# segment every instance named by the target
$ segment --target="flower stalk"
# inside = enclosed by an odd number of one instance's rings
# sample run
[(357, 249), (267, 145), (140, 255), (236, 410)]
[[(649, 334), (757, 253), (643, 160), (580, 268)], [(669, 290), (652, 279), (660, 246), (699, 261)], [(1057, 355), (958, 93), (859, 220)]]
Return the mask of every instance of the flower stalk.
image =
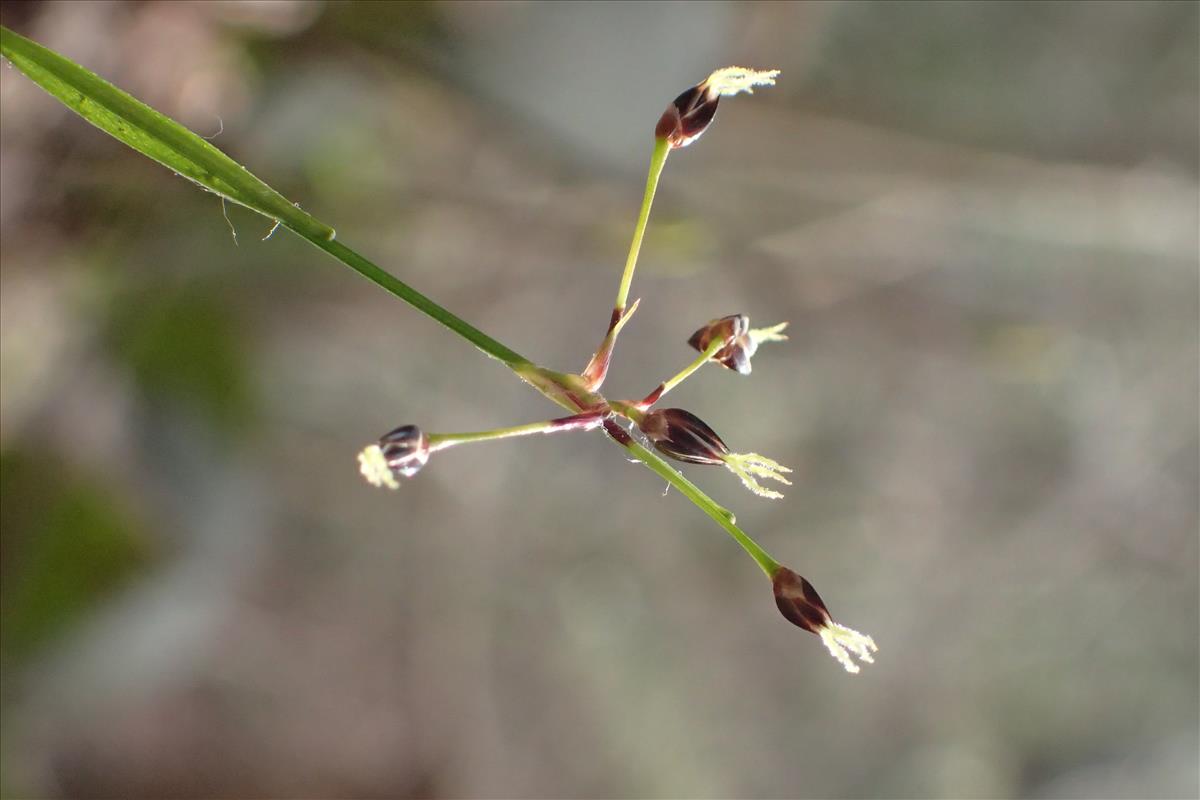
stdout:
[(734, 513), (716, 502), (677, 470), (652, 451), (625, 435), (625, 441), (614, 438), (637, 460), (665, 480), (698, 507), (728, 533), (733, 540), (754, 560), (770, 579), (781, 566), (771, 555), (737, 525)]
[(593, 390), (598, 390), (605, 380), (619, 331), (636, 310), (637, 301), (626, 311), (626, 305), (659, 180), (671, 148), (666, 138), (656, 138), (641, 206), (610, 319), (609, 327), (596, 352), (582, 373), (589, 388)]
[(433, 453), (463, 444), (503, 439), (538, 434), (546, 434), (573, 431), (587, 431), (600, 427), (607, 416), (607, 412), (588, 412), (565, 417), (504, 428), (473, 432), (429, 434), (429, 452)]
[(677, 386), (699, 369), (713, 357), (718, 350), (726, 345), (721, 341), (713, 341), (702, 353), (687, 366), (673, 377), (659, 384), (660, 385), (638, 403), (638, 407), (643, 410), (653, 405), (672, 389)]
[(649, 168), (642, 203), (636, 223), (632, 240), (620, 281), (614, 308), (623, 312), (626, 304), (659, 180), (671, 148), (665, 137), (656, 137)]

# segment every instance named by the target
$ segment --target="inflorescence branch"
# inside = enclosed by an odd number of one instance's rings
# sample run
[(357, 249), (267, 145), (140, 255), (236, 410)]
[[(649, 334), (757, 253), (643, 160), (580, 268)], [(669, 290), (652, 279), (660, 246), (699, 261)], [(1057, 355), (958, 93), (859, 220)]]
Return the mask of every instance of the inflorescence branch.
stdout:
[(543, 395), (574, 413), (558, 419), (479, 432), (426, 434), (413, 424), (395, 428), (359, 453), (360, 471), (371, 484), (394, 489), (424, 467), (432, 453), (458, 445), (534, 434), (603, 429), (607, 435), (692, 500), (727, 531), (771, 578), (778, 608), (789, 621), (817, 635), (849, 673), (860, 670), (853, 657), (870, 664), (876, 646), (870, 638), (834, 622), (810, 583), (775, 560), (736, 524), (732, 513), (720, 506), (650, 450), (638, 443), (617, 420), (625, 419), (657, 452), (682, 463), (725, 466), (755, 495), (776, 500), (784, 495), (759, 483), (759, 478), (791, 486), (788, 467), (757, 453), (733, 453), (709, 426), (684, 408), (655, 409), (661, 398), (710, 361), (743, 375), (751, 374), (751, 360), (761, 343), (785, 341), (785, 323), (753, 330), (746, 315), (736, 314), (712, 320), (693, 333), (687, 343), (700, 354), (680, 372), (661, 383), (641, 400), (610, 400), (598, 393), (609, 371), (618, 335), (637, 309), (639, 301), (626, 305), (659, 179), (671, 151), (688, 146), (699, 138), (713, 122), (720, 98), (774, 84), (778, 71), (763, 71), (728, 66), (675, 98), (655, 128), (655, 142), (641, 207), (605, 336), (581, 374), (562, 373), (521, 360), (506, 363)]

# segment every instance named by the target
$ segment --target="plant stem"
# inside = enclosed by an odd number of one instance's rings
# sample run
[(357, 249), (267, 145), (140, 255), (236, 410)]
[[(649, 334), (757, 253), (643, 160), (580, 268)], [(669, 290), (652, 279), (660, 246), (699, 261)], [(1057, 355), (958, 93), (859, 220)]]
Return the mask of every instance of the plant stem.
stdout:
[(629, 292), (658, 182), (670, 150), (669, 144), (665, 138), (657, 138), (651, 160), (642, 204), (616, 299), (615, 308), (622, 313), (627, 302)]
[(611, 409), (617, 414), (631, 421), (636, 425), (641, 425), (645, 417), (644, 411), (638, 404), (612, 400), (614, 401), (608, 401)]
[(721, 340), (715, 340), (709, 344), (708, 348), (704, 351), (691, 363), (676, 375), (670, 379), (662, 383), (660, 388), (650, 395), (655, 402), (677, 385), (681, 383), (693, 373), (709, 361), (712, 356), (727, 343)]
[(285, 218), (283, 224), (311, 243), (369, 280), (469, 341), (485, 354), (502, 362), (513, 369), (532, 364), (526, 358), (481, 331), (348, 247), (335, 240), (313, 236), (310, 232), (293, 228)]
[(656, 138), (649, 169), (642, 203), (626, 262), (619, 286), (618, 293), (606, 335), (582, 373), (589, 389), (594, 390), (599, 389), (605, 379), (617, 337), (621, 329), (631, 316), (637, 305), (626, 311), (628, 296), (659, 179), (670, 151), (669, 142), (664, 138)]
[(583, 414), (509, 427), (476, 432), (429, 434), (430, 452), (434, 452), (461, 444), (485, 441), (543, 433), (549, 433), (595, 429), (603, 423), (607, 412), (588, 412)]
[(781, 565), (774, 559), (752, 538), (736, 525), (733, 513), (718, 504), (679, 472), (654, 453), (635, 441), (631, 440), (620, 443), (648, 468), (667, 481), (721, 526), (761, 568), (771, 580)]

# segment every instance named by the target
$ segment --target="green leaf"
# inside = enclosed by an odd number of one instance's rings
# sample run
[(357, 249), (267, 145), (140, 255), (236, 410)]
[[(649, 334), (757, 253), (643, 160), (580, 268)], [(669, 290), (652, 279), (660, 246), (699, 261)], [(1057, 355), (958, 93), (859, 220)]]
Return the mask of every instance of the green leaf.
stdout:
[(90, 123), (127, 145), (214, 193), (254, 210), (310, 238), (333, 239), (335, 231), (304, 212), (228, 156), (198, 135), (84, 68), (53, 51), (6, 28), (0, 27), (0, 52), (27, 76)]
[(509, 365), (528, 364), (528, 360), (336, 240), (334, 229), (310, 216), (204, 139), (81, 66), (43, 46), (0, 25), (0, 53), (37, 84), (99, 129), (213, 192), (275, 220), (379, 286), (446, 326), (488, 355)]

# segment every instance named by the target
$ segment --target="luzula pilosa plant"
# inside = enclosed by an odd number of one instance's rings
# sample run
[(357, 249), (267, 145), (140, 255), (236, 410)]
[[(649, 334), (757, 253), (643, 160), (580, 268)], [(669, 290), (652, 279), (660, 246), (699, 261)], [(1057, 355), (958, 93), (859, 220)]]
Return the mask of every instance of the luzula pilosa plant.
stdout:
[(472, 433), (428, 434), (412, 424), (394, 429), (359, 453), (359, 469), (370, 483), (393, 489), (417, 474), (436, 451), (462, 444), (539, 433), (601, 429), (634, 458), (677, 489), (727, 531), (771, 579), (778, 609), (792, 623), (817, 635), (849, 673), (860, 669), (854, 658), (870, 663), (874, 641), (833, 621), (819, 595), (806, 580), (776, 561), (734, 523), (734, 517), (654, 452), (687, 463), (725, 466), (759, 497), (778, 498), (781, 494), (760, 484), (759, 478), (788, 485), (787, 468), (763, 455), (733, 453), (711, 428), (687, 410), (655, 407), (669, 391), (710, 360), (744, 375), (750, 374), (750, 360), (760, 343), (784, 340), (783, 325), (751, 330), (747, 317), (738, 314), (709, 322), (687, 340), (700, 353), (693, 362), (639, 400), (609, 400), (599, 392), (609, 369), (617, 337), (638, 306), (627, 299), (658, 180), (669, 153), (693, 143), (713, 121), (720, 98), (772, 85), (778, 72), (731, 67), (717, 71), (673, 100), (658, 122), (646, 190), (608, 328), (593, 357), (579, 374), (563, 373), (534, 364), (336, 240), (334, 230), (300, 209), (202, 138), (66, 58), (0, 26), (0, 50), (12, 64), (94, 126), (222, 197), (265, 215), (458, 334), (513, 371), (536, 390), (568, 411), (568, 415), (547, 421)]

